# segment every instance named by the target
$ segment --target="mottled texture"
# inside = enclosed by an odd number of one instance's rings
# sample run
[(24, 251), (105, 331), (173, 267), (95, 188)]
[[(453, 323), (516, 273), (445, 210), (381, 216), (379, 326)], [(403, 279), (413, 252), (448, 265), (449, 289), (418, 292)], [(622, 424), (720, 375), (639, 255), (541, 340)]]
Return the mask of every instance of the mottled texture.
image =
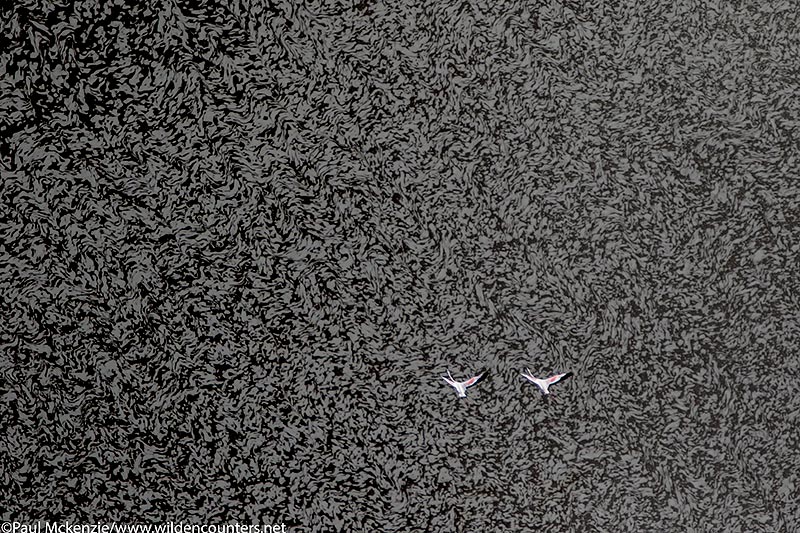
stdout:
[[(16, 1), (0, 9), (0, 516), (1, 520), (284, 522), (294, 531), (800, 532), (798, 394), (800, 331), (800, 138), (800, 14), (789, 1), (532, 1), (338, 2)], [(518, 374), (527, 366), (537, 375), (572, 370), (549, 402)], [(449, 368), (459, 380), (485, 369), (488, 376), (462, 399), (439, 377)]]

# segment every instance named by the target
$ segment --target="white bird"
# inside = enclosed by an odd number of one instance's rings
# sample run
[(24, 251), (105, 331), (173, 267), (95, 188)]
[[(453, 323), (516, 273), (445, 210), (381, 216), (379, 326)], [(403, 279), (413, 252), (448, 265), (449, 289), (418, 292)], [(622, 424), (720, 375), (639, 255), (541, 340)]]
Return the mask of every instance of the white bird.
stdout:
[(481, 378), (483, 374), (473, 377), (465, 381), (461, 382), (456, 381), (452, 376), (448, 369), (447, 377), (443, 376), (442, 377), (447, 383), (455, 389), (459, 397), (466, 397), (466, 391), (467, 387), (474, 385)]
[(559, 381), (570, 374), (568, 373), (557, 374), (548, 378), (544, 379), (537, 378), (532, 375), (530, 371), (526, 367), (526, 372), (521, 373), (522, 376), (539, 387), (545, 395), (549, 395), (549, 386)]

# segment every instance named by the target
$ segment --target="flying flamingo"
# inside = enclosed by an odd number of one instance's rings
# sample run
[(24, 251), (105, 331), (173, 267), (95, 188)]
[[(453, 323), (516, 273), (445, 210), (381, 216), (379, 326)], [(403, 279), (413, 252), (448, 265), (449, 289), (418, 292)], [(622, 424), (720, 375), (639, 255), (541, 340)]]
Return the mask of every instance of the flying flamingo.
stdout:
[(465, 381), (461, 382), (456, 381), (452, 376), (448, 369), (447, 377), (443, 376), (442, 377), (449, 385), (453, 387), (461, 398), (466, 397), (466, 391), (467, 387), (474, 385), (481, 378), (483, 374), (480, 374)]
[(549, 395), (549, 386), (557, 382), (570, 375), (570, 373), (557, 374), (545, 379), (535, 378), (530, 371), (526, 367), (526, 372), (523, 372), (521, 375), (525, 378), (539, 387), (545, 395)]

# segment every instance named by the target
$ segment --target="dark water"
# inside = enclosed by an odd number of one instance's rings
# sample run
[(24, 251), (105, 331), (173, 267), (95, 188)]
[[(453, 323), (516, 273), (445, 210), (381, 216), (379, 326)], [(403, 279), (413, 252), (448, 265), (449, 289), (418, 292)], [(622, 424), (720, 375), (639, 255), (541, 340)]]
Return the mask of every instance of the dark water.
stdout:
[[(791, 532), (800, 530), (798, 416), (800, 198), (798, 9), (790, 2), (287, 2), (101, 2), (59, 3), (24, 0), (0, 10), (0, 308), (2, 312), (0, 371), (0, 518), (7, 520), (285, 523), (291, 531)], [(518, 374), (527, 366), (537, 375), (572, 371), (549, 402)], [(486, 377), (461, 400), (439, 377), (449, 369), (459, 379), (484, 370)]]

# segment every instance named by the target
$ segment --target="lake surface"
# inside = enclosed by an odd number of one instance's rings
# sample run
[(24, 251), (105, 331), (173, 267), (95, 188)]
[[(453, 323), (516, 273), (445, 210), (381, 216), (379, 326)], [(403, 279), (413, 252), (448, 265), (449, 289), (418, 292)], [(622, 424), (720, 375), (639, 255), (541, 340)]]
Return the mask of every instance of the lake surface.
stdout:
[[(195, 5), (188, 2), (53, 6), (15, 5), (2, 24), (0, 122), (0, 305), (2, 310), (0, 518), (6, 521), (67, 520), (78, 523), (284, 523), (287, 531), (791, 532), (800, 530), (798, 425), (800, 197), (798, 12), (788, 4), (503, 2), (285, 2), (278, 7), (256, 1)], [(573, 372), (546, 397), (519, 375), (527, 367), (537, 376)], [(461, 399), (440, 377), (449, 371), (458, 379), (486, 373)]]

